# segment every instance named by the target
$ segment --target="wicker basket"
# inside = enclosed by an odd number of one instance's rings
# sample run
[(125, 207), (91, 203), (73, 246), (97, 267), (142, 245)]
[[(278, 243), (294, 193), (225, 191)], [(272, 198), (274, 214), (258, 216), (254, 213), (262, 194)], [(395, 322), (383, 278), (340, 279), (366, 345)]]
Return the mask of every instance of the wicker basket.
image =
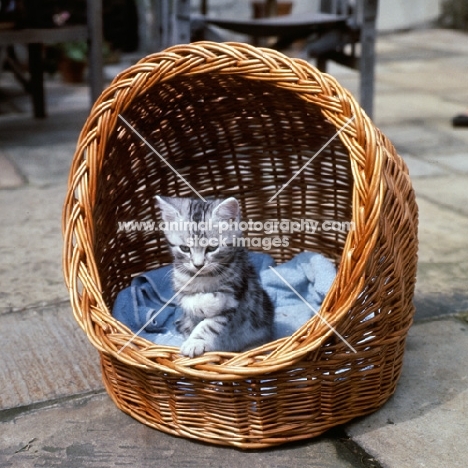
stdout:
[[(63, 217), (64, 241), (64, 271), (75, 318), (100, 354), (105, 388), (118, 407), (143, 423), (172, 434), (240, 448), (258, 448), (316, 436), (334, 426), (378, 409), (394, 391), (401, 371), (406, 335), (412, 322), (417, 253), (417, 206), (406, 166), (388, 141), (359, 107), (354, 98), (333, 79), (302, 60), (292, 59), (274, 51), (236, 43), (224, 44), (206, 42), (174, 47), (150, 56), (120, 74), (95, 104), (80, 136), (72, 166)], [(290, 236), (288, 246), (273, 248), (269, 252), (280, 263), (305, 250), (320, 252), (335, 262), (339, 270), (320, 312), (291, 336), (244, 353), (208, 353), (194, 360), (180, 356), (177, 348), (158, 345), (134, 336), (109, 313), (116, 295), (136, 275), (172, 261), (160, 232), (123, 232), (118, 230), (118, 221), (159, 219), (154, 199), (156, 193), (183, 196), (194, 194), (174, 169), (204, 196), (238, 196), (245, 219), (312, 220), (355, 223), (353, 231), (320, 229), (313, 233), (302, 231)], [(159, 152), (159, 157), (127, 126), (122, 117)], [(341, 335), (342, 340), (323, 319)]]

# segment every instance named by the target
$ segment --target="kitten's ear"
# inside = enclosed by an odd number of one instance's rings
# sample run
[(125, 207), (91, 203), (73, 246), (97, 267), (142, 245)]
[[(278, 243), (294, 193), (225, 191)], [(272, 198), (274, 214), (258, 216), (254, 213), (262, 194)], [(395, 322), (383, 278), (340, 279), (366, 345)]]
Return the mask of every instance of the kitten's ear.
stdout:
[(233, 197), (229, 197), (221, 202), (214, 210), (212, 217), (221, 220), (235, 220), (239, 217), (240, 213), (240, 209), (238, 201)]
[(181, 217), (180, 213), (174, 205), (174, 199), (168, 197), (156, 196), (157, 202), (161, 211), (161, 216), (163, 220), (167, 223), (178, 221)]

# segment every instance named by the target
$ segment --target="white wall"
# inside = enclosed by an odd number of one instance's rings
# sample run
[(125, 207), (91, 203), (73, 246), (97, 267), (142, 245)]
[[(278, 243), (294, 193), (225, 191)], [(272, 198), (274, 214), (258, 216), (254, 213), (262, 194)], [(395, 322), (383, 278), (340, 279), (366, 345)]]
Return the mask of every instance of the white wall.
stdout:
[(383, 31), (388, 30), (406, 29), (423, 25), (435, 20), (439, 17), (441, 9), (440, 6), (441, 0), (380, 0), (379, 6), (378, 29)]

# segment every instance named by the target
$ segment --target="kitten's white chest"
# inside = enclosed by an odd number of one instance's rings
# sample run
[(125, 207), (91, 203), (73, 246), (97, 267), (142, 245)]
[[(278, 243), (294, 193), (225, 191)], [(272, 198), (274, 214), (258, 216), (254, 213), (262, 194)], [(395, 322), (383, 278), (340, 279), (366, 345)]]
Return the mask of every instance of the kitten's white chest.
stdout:
[(180, 304), (184, 311), (193, 317), (199, 319), (210, 318), (219, 315), (227, 308), (234, 307), (237, 305), (237, 301), (229, 294), (218, 292), (196, 293), (182, 296), (180, 300)]

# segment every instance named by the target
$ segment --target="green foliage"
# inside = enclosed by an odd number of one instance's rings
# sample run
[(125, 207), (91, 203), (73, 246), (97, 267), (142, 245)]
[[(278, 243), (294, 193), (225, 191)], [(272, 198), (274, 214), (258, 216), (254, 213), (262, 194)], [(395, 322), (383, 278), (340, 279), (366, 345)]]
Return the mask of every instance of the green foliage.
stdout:
[(71, 42), (65, 42), (60, 45), (60, 49), (63, 57), (73, 61), (80, 62), (87, 62), (87, 55), (88, 47), (86, 41), (73, 41)]
[[(73, 61), (80, 62), (87, 62), (88, 58), (88, 45), (86, 41), (73, 41), (69, 42), (61, 43), (59, 47), (60, 54), (62, 58), (66, 58)], [(106, 60), (111, 54), (111, 50), (109, 45), (105, 40), (102, 47), (103, 58)]]

